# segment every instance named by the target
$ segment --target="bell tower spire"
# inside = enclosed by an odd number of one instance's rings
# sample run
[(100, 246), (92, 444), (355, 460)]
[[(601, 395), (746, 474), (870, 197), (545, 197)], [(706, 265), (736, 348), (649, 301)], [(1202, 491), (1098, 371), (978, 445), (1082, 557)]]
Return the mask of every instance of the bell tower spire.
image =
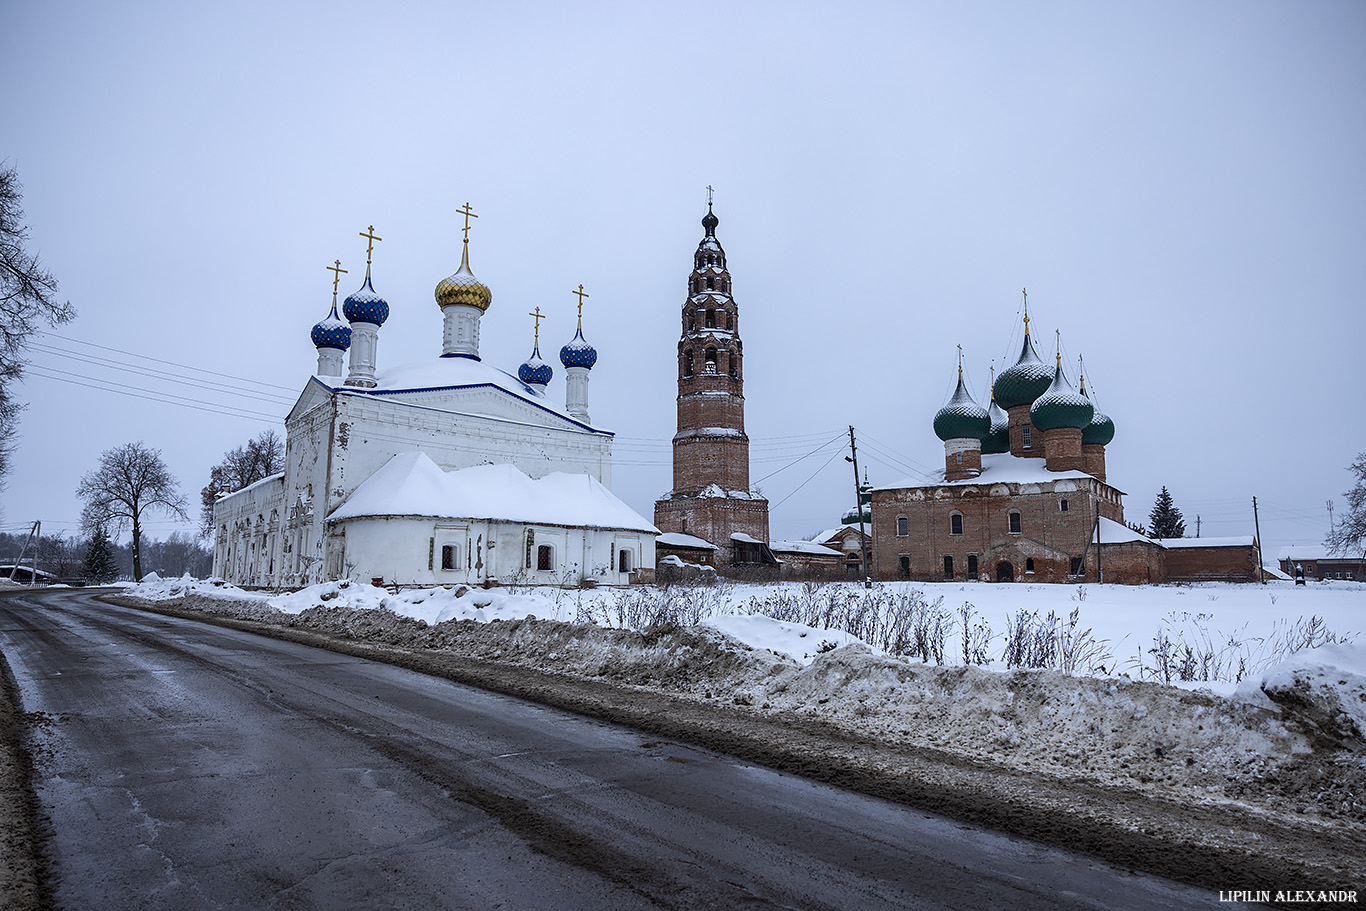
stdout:
[(744, 360), (737, 305), (733, 297), (725, 252), (715, 234), (720, 221), (713, 212), (712, 189), (708, 187), (708, 210), (701, 223), (705, 233), (696, 250), (681, 314), (681, 335), (677, 350), (678, 360), (677, 432), (673, 439), (673, 492), (656, 503), (655, 523), (662, 531), (684, 533), (705, 539), (719, 548), (718, 558), (730, 563), (768, 562), (768, 502), (750, 490), (749, 440), (744, 427)]

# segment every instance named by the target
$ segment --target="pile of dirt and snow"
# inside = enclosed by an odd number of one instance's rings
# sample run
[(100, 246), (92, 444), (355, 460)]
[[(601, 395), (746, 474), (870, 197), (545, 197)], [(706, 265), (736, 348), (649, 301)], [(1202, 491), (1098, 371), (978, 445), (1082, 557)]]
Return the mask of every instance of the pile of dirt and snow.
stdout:
[[(131, 590), (139, 599), (217, 615), (304, 629), (346, 639), (441, 652), (608, 683), (659, 690), (698, 701), (719, 700), (771, 716), (814, 719), (883, 743), (930, 747), (959, 757), (1066, 780), (1137, 790), (1182, 802), (1235, 803), (1269, 813), (1307, 815), (1325, 822), (1366, 822), (1366, 646), (1334, 645), (1308, 650), (1222, 694), (1132, 680), (1125, 676), (1078, 677), (1047, 669), (994, 670), (973, 666), (936, 666), (880, 653), (845, 632), (763, 617), (719, 613), (696, 625), (663, 624), (639, 631), (604, 625), (602, 603), (556, 590), (431, 589), (395, 593), (351, 583), (326, 583), (288, 594), (249, 593), (223, 586), (176, 579)], [(574, 622), (586, 615), (598, 617), (599, 623)]]

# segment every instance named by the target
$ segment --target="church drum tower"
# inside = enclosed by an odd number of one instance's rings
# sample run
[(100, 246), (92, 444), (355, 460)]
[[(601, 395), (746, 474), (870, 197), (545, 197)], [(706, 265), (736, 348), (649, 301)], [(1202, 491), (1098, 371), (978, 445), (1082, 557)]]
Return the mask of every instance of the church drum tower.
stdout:
[(717, 546), (719, 565), (774, 564), (768, 545), (768, 501), (749, 489), (749, 441), (744, 428), (743, 349), (725, 254), (714, 233), (719, 221), (708, 204), (708, 212), (702, 220), (705, 234), (696, 251), (682, 314), (682, 332), (678, 348), (677, 432), (673, 439), (673, 491), (655, 503), (655, 524), (662, 532), (683, 533), (703, 539)]

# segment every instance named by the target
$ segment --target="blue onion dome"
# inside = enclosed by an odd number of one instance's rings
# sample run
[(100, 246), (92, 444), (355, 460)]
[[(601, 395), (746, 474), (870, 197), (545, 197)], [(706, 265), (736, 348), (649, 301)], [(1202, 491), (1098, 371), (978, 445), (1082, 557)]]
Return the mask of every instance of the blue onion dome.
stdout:
[(576, 367), (583, 367), (591, 369), (595, 365), (597, 358), (597, 351), (583, 338), (581, 325), (576, 332), (575, 337), (561, 349), (560, 356), (561, 362), (565, 368)]
[(997, 404), (993, 396), (988, 409), (990, 420), (990, 428), (988, 434), (983, 440), (981, 450), (983, 454), (993, 454), (1006, 453), (1010, 451), (1009, 431), (1009, 421), (1007, 413)]
[(547, 385), (553, 377), (553, 368), (542, 360), (537, 345), (529, 359), (518, 368), (518, 378), (524, 383), (531, 385)]
[(1052, 383), (1045, 392), (1034, 401), (1030, 411), (1031, 420), (1035, 427), (1045, 431), (1062, 428), (1084, 429), (1094, 417), (1094, 409), (1088, 398), (1075, 391), (1065, 378), (1059, 359)]
[(355, 292), (346, 298), (343, 308), (343, 314), (349, 322), (367, 322), (381, 327), (389, 315), (389, 304), (374, 291), (370, 278), (368, 274), (361, 287)]
[(1048, 388), (1052, 377), (1046, 366), (1039, 358), (1034, 349), (1031, 338), (1026, 331), (1021, 354), (1015, 365), (1003, 371), (996, 379), (993, 390), (995, 400), (1004, 409), (1030, 404)]
[[(1113, 439), (1115, 432), (1113, 420), (1096, 408), (1091, 421), (1083, 429), (1082, 441), (1083, 445), (1108, 445)], [(1081, 394), (1089, 400), (1083, 377), (1081, 385)]]
[(439, 282), (435, 290), (435, 298), (440, 307), (459, 305), (472, 306), (486, 312), (492, 301), (491, 290), (473, 275), (468, 262), (468, 242), (466, 241), (462, 254), (462, 261), (460, 267), (455, 273)]
[(960, 371), (957, 387), (950, 401), (936, 413), (933, 424), (936, 435), (943, 441), (966, 438), (981, 440), (988, 435), (991, 421), (987, 411), (980, 406), (973, 400), (964, 383)]
[(348, 350), (351, 339), (351, 328), (347, 323), (339, 318), (336, 307), (335, 302), (328, 317), (313, 326), (311, 333), (311, 339), (316, 348), (332, 348), (343, 351)]

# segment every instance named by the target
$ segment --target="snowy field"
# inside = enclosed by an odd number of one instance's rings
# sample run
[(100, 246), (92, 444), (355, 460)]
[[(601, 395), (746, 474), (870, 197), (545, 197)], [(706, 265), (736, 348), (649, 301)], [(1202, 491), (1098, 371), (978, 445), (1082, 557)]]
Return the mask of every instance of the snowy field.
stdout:
[(210, 598), (256, 602), (290, 615), (318, 606), (384, 610), (433, 625), (453, 620), (488, 621), (533, 618), (637, 630), (665, 623), (712, 626), (756, 649), (767, 649), (806, 665), (824, 650), (863, 641), (872, 651), (938, 665), (977, 665), (994, 670), (1052, 668), (1083, 676), (1124, 677), (1228, 695), (1297, 652), (1334, 644), (1366, 646), (1366, 582), (1323, 582), (1297, 586), (1281, 582), (1265, 585), (1214, 583), (1157, 586), (936, 583), (879, 583), (869, 590), (852, 583), (729, 584), (591, 590), (512, 586), (489, 590), (457, 587), (392, 591), (350, 583), (327, 582), (289, 593), (268, 594), (197, 580), (150, 579), (130, 592), (153, 602), (192, 593)]

